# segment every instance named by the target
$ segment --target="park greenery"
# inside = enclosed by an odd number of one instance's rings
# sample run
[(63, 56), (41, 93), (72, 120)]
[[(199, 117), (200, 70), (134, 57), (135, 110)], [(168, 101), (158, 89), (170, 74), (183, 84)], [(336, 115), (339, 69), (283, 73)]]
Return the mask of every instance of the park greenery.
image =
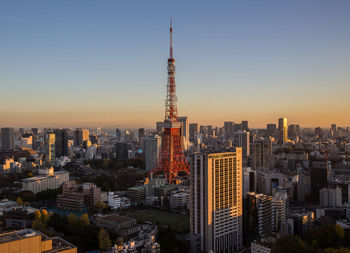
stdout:
[(39, 231), (51, 236), (55, 236), (56, 235), (61, 236), (68, 241), (72, 243), (78, 247), (79, 251), (84, 252), (88, 250), (98, 249), (105, 250), (112, 246), (112, 241), (107, 231), (98, 228), (90, 223), (89, 218), (87, 214), (83, 214), (80, 218), (73, 214), (69, 214), (68, 216), (60, 216), (59, 214), (50, 212), (49, 213), (44, 209), (40, 211), (38, 209), (35, 213), (35, 218), (32, 225), (32, 228)]
[(344, 248), (348, 245), (350, 234), (346, 234), (341, 226), (337, 225), (323, 225), (325, 226), (318, 227), (311, 229), (307, 232), (303, 238), (293, 235), (289, 235), (279, 238), (272, 248), (272, 253), (307, 253), (311, 252), (318, 253), (350, 253), (350, 249)]

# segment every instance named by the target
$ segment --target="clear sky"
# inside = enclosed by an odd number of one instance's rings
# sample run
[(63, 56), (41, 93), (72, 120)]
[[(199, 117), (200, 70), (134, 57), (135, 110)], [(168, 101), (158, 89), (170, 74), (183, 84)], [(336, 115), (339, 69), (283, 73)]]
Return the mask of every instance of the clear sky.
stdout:
[(173, 17), (174, 29), (174, 54), (177, 66), (176, 80), (180, 115), (188, 115), (189, 121), (220, 126), (226, 121), (248, 120), (253, 127), (261, 127), (283, 116), (288, 118), (289, 123), (298, 123), (304, 126), (350, 125), (350, 0), (309, 0), (271, 1), (267, 0), (229, 1), (163, 1), (71, 0), (32, 1), (2, 0), (0, 4), (0, 125), (17, 127), (68, 126), (97, 126), (152, 127), (155, 121), (163, 121), (166, 77), (166, 64), (169, 51), (169, 16)]

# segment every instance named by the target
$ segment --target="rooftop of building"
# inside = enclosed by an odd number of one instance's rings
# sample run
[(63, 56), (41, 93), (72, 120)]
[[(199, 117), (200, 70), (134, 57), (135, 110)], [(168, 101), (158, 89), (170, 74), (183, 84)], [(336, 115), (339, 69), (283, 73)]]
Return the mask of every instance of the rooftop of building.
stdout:
[(39, 232), (32, 229), (22, 229), (24, 230), (20, 230), (7, 233), (0, 234), (0, 244), (7, 242), (19, 240), (36, 236), (42, 236), (42, 240), (47, 240), (48, 238), (47, 236)]

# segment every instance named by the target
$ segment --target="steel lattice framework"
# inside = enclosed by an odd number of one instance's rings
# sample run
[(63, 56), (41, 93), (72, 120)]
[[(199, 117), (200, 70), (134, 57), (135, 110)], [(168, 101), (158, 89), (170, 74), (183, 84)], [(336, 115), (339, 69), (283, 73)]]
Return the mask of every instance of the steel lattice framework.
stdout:
[(168, 70), (167, 93), (165, 103), (165, 118), (163, 126), (163, 132), (161, 150), (159, 158), (155, 167), (151, 172), (151, 174), (163, 174), (167, 178), (169, 183), (175, 183), (179, 172), (184, 172), (189, 175), (190, 172), (188, 163), (185, 157), (181, 137), (181, 125), (178, 119), (176, 90), (175, 79), (175, 60), (173, 57), (172, 34), (172, 23), (170, 19), (170, 56), (168, 60), (168, 65), (167, 70)]

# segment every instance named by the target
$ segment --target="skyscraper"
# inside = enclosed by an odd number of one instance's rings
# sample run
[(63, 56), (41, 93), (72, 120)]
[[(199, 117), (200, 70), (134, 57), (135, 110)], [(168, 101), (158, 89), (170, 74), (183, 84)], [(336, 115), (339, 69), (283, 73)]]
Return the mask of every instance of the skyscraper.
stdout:
[(236, 131), (238, 132), (234, 132), (234, 145), (237, 147), (242, 147), (242, 152), (243, 158), (248, 158), (246, 157), (250, 156), (250, 132), (242, 131)]
[(1, 128), (1, 150), (5, 151), (12, 150), (15, 148), (15, 133), (14, 128), (5, 127), (7, 128)]
[(55, 134), (51, 133), (47, 133), (46, 135), (45, 142), (45, 161), (47, 166), (54, 166), (55, 164)]
[(262, 194), (258, 194), (251, 192), (247, 194), (245, 201), (244, 216), (244, 228), (245, 240), (250, 241), (262, 237), (268, 236), (271, 232), (275, 231), (275, 211), (271, 196)]
[(189, 149), (188, 148), (189, 136), (189, 124), (188, 120), (186, 116), (182, 116), (184, 117), (178, 117), (178, 119), (181, 124), (181, 136), (184, 149), (185, 150)]
[(155, 136), (147, 136), (145, 140), (145, 162), (146, 170), (150, 170), (154, 168), (159, 157), (161, 146), (161, 137), (157, 135)]
[(264, 140), (266, 139), (261, 139), (255, 141), (252, 146), (252, 167), (254, 170), (264, 168), (270, 168), (270, 157), (272, 154), (272, 143), (270, 139)]
[(279, 119), (278, 130), (278, 144), (282, 145), (288, 141), (288, 129), (287, 118), (281, 118)]
[(242, 152), (241, 148), (236, 148), (234, 152), (203, 154), (194, 154), (191, 158), (191, 172), (190, 176), (191, 182), (191, 204), (190, 219), (191, 223), (190, 227), (192, 235), (200, 237), (200, 251), (208, 252), (212, 250), (214, 253), (225, 252), (237, 252), (242, 246)]
[(195, 135), (199, 133), (199, 128), (197, 123), (193, 123), (189, 124), (189, 138), (191, 142), (194, 142), (195, 136)]
[(87, 129), (83, 129), (79, 128), (74, 131), (74, 145), (77, 146), (81, 146), (85, 143), (83, 142), (89, 140), (89, 130)]
[(267, 137), (272, 137), (276, 138), (276, 124), (275, 124), (269, 123), (271, 124), (267, 124), (266, 138)]
[(337, 128), (336, 124), (332, 124), (331, 127), (331, 135), (332, 137), (336, 137), (337, 135)]
[(121, 141), (122, 137), (122, 133), (120, 129), (116, 129), (116, 141), (119, 142)]
[(138, 131), (138, 138), (140, 142), (145, 136), (145, 129), (143, 128), (139, 128)]
[(56, 129), (54, 130), (55, 138), (55, 156), (58, 157), (64, 156), (68, 156), (68, 129)]

